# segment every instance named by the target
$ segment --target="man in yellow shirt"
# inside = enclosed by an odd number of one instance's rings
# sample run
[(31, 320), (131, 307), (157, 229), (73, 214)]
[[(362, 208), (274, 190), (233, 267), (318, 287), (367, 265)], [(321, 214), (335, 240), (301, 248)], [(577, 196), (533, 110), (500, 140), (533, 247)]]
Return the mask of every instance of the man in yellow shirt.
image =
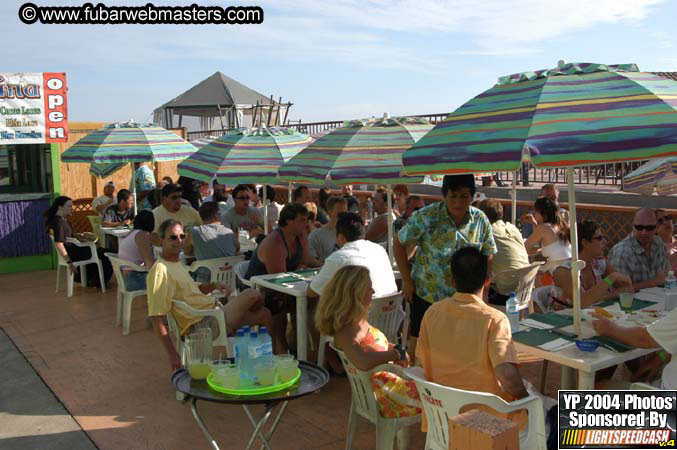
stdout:
[[(185, 313), (174, 307), (172, 300), (181, 300), (196, 309), (214, 309), (222, 306), (207, 294), (219, 287), (228, 297), (230, 290), (226, 285), (212, 283), (196, 284), (179, 258), (186, 236), (180, 222), (170, 218), (159, 225), (159, 234), (162, 244), (162, 253), (150, 269), (147, 278), (148, 313), (151, 319), (156, 333), (160, 338), (168, 354), (173, 370), (181, 367), (180, 358), (169, 336), (167, 328), (163, 321), (163, 316), (171, 313), (178, 325), (181, 335), (185, 335), (197, 327), (208, 327), (212, 329), (212, 336), (216, 338), (219, 332), (218, 324), (213, 317), (200, 318)], [(260, 325), (271, 327), (271, 313), (263, 304), (263, 298), (256, 290), (246, 289), (222, 307), (228, 333), (232, 333), (244, 325)]]
[(155, 221), (155, 228), (154, 233), (158, 231), (160, 224), (169, 219), (177, 220), (186, 228), (190, 228), (198, 225), (202, 225), (202, 221), (199, 215), (198, 211), (189, 206), (182, 204), (181, 197), (183, 190), (181, 186), (176, 184), (167, 184), (162, 189), (162, 201), (161, 205), (153, 209), (153, 213)]
[[(416, 348), (416, 356), (424, 370), (425, 378), (436, 383), (460, 389), (492, 393), (509, 402), (526, 397), (528, 394), (517, 367), (519, 360), (511, 338), (510, 324), (505, 314), (487, 305), (483, 300), (483, 291), (488, 287), (490, 280), (488, 274), (489, 258), (474, 247), (464, 247), (455, 252), (451, 259), (452, 282), (456, 291), (453, 295), (431, 305), (424, 315)], [(523, 428), (527, 422), (526, 411), (519, 411), (508, 416)], [(499, 415), (494, 410), (487, 411)]]

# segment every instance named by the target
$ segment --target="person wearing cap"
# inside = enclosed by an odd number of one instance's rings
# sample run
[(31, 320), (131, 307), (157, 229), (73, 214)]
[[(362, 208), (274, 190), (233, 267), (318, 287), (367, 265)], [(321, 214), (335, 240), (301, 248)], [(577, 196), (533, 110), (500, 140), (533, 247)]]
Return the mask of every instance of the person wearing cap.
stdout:
[[(411, 337), (418, 338), (421, 322), (426, 311), (430, 305), (455, 293), (455, 289), (452, 285), (451, 258), (456, 251), (464, 247), (473, 246), (489, 257), (497, 253), (497, 248), (490, 223), (484, 212), (470, 205), (476, 192), (474, 174), (444, 176), (442, 188), (443, 201), (433, 203), (413, 213), (395, 237), (393, 244), (393, 252), (401, 274), (404, 298), (411, 303)], [(409, 263), (407, 249), (417, 245), (413, 266)]]
[(102, 217), (106, 209), (114, 203), (115, 199), (114, 195), (115, 191), (115, 186), (113, 182), (114, 181), (110, 181), (104, 185), (103, 190), (103, 195), (97, 197), (92, 201), (91, 205), (94, 210)]

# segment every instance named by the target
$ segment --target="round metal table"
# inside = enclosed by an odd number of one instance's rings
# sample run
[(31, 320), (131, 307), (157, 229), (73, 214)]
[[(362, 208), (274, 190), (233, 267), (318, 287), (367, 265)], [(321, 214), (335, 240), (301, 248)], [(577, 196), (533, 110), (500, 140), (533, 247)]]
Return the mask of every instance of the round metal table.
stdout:
[[(299, 361), (301, 376), (298, 382), (289, 388), (272, 393), (253, 396), (241, 396), (224, 394), (211, 390), (205, 380), (193, 380), (186, 369), (179, 369), (172, 374), (171, 381), (175, 388), (186, 395), (186, 400), (191, 400), (191, 408), (193, 416), (205, 435), (213, 449), (219, 450), (219, 446), (207, 428), (198, 411), (197, 404), (198, 400), (229, 404), (241, 404), (254, 429), (246, 449), (251, 449), (257, 437), (262, 441), (263, 447), (270, 450), (269, 442), (289, 401), (302, 397), (315, 392), (322, 388), (329, 380), (329, 375), (326, 370), (312, 363), (304, 361)], [(263, 416), (257, 421), (249, 410), (248, 405), (262, 404), (266, 407)], [(264, 434), (263, 429), (275, 409), (280, 404), (281, 404), (270, 429)]]

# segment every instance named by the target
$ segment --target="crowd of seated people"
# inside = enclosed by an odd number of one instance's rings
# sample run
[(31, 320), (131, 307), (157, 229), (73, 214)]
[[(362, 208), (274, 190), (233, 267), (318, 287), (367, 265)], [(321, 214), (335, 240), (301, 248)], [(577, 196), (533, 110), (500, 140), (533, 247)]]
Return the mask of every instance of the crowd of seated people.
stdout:
[[(184, 253), (201, 260), (234, 256), (240, 253), (240, 229), (260, 240), (248, 261), (245, 278), (315, 267), (319, 270), (307, 287), (311, 335), (321, 333), (334, 338), (334, 344), (357, 369), (367, 371), (385, 362), (422, 365), (427, 380), (458, 388), (492, 393), (510, 402), (536, 393), (521, 377), (509, 323), (504, 313), (491, 305), (503, 305), (518, 282), (498, 275), (528, 266), (534, 258), (546, 260), (552, 279), (545, 296), (535, 296), (537, 309), (547, 311), (573, 308), (570, 226), (577, 226), (579, 259), (585, 263), (578, 282), (582, 309), (642, 288), (662, 286), (669, 270), (675, 270), (677, 247), (672, 218), (665, 210), (639, 209), (633, 219), (633, 231), (610, 249), (603, 226), (589, 219), (571, 225), (567, 211), (559, 207), (556, 186), (545, 186), (532, 211), (520, 220), (533, 226), (529, 236), (504, 219), (501, 201), (489, 198), (473, 203), (476, 191), (473, 175), (444, 176), (441, 201), (425, 204), (423, 198), (399, 186), (393, 198), (393, 252), (402, 282), (398, 289), (392, 262), (381, 243), (388, 239), (387, 190), (378, 188), (372, 200), (377, 215), (366, 228), (350, 186), (344, 186), (339, 196), (326, 189), (319, 190), (317, 206), (307, 186), (296, 187), (290, 203), (281, 208), (274, 202), (275, 192), (271, 186), (236, 185), (230, 194), (220, 182), (181, 185), (163, 181), (159, 205), (132, 215), (130, 191), (121, 188), (113, 202), (114, 185), (108, 183), (93, 204), (106, 226), (133, 225), (132, 233), (119, 241), (118, 257), (148, 269), (142, 273), (124, 269), (124, 282), (127, 290), (148, 290), (148, 313), (173, 369), (181, 365), (162, 316), (173, 314), (183, 335), (205, 326), (218, 334), (218, 325), (213, 319), (193, 317), (175, 308), (171, 300), (183, 300), (195, 309), (222, 309), (229, 333), (246, 324), (270, 327), (275, 353), (283, 353), (294, 347), (288, 336), (287, 314), (295, 315), (295, 298), (270, 290), (245, 289), (222, 305), (208, 294), (217, 288), (229, 294), (231, 288), (211, 282), (207, 273), (190, 274), (179, 256)], [(670, 354), (677, 346), (674, 330), (677, 313), (673, 312), (648, 327), (624, 327), (602, 316), (592, 323), (597, 333), (639, 347), (664, 349), (633, 369), (633, 378), (653, 378), (657, 385), (671, 390), (677, 382)], [(411, 305), (410, 356), (401, 351), (367, 320), (372, 299), (399, 292)], [(382, 416), (399, 417), (421, 413), (421, 404), (414, 383), (383, 370), (372, 375), (372, 383)], [(68, 244), (66, 237), (91, 238), (73, 233), (67, 221), (73, 205), (68, 197), (58, 197), (45, 215), (57, 249), (68, 262), (89, 258), (81, 248)], [(334, 372), (342, 371), (336, 353), (326, 348), (327, 362)], [(522, 412), (506, 416), (524, 428), (527, 418)], [(264, 234), (263, 211), (267, 206), (268, 232)], [(111, 272), (109, 264), (103, 266), (106, 283)], [(153, 255), (153, 244), (160, 246), (159, 258)], [(548, 410), (554, 401), (544, 398)], [(145, 196), (154, 199), (153, 187)], [(140, 166), (139, 181), (146, 179)], [(264, 188), (268, 204), (262, 203)]]

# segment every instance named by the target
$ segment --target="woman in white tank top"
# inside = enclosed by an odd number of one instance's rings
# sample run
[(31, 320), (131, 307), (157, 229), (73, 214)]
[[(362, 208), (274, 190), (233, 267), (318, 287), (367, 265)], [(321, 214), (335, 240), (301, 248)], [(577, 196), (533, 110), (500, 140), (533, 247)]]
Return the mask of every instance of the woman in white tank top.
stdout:
[(533, 232), (524, 244), (529, 255), (534, 255), (539, 253), (549, 261), (555, 261), (569, 259), (571, 258), (571, 247), (569, 235), (569, 224), (565, 223), (559, 212), (559, 206), (555, 200), (547, 197), (539, 197), (534, 204), (534, 217), (537, 223)]

